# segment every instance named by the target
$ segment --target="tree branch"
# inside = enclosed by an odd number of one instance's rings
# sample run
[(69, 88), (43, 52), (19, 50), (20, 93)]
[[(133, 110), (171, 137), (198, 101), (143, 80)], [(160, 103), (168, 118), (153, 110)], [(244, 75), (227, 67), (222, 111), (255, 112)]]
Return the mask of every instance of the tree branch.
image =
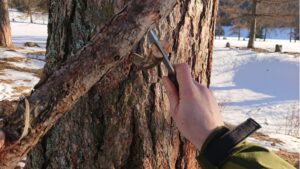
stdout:
[(24, 124), (24, 117), (25, 105), (24, 100), (20, 101), (16, 111), (4, 119), (4, 124), (3, 129), (7, 136), (5, 147), (0, 153), (0, 168), (6, 168), (10, 167), (16, 163), (34, 147), (42, 136), (53, 126), (60, 117), (70, 110), (77, 101), (83, 95), (97, 82), (102, 81), (110, 71), (116, 68), (120, 62), (126, 59), (132, 49), (144, 35), (151, 25), (171, 12), (176, 2), (175, 0), (132, 0), (127, 4), (127, 8), (117, 15), (93, 37), (89, 43), (70, 58), (60, 69), (56, 71), (47, 79), (45, 83), (38, 87), (27, 99), (30, 106), (30, 124), (31, 128), (26, 136), (19, 140), (23, 130)]

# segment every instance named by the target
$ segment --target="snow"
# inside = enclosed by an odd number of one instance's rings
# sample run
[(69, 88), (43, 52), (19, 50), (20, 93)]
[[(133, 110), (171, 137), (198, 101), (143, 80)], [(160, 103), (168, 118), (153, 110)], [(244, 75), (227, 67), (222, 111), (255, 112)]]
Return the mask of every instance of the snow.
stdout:
[[(15, 9), (9, 9), (9, 17), (11, 22), (15, 22), (30, 23), (30, 16), (22, 12), (20, 12)], [(44, 14), (40, 12), (33, 12), (33, 16), (32, 14), (34, 24), (47, 24), (48, 22), (48, 15)]]
[[(32, 73), (22, 72), (9, 69), (7, 69), (3, 71), (0, 72), (4, 73), (4, 75), (0, 75), (0, 79), (7, 80), (11, 80), (14, 82), (11, 84), (1, 83), (0, 88), (0, 93), (1, 91), (0, 97), (0, 101), (3, 100), (13, 100), (17, 99), (24, 94), (30, 92), (32, 88), (39, 80), (39, 78), (35, 77)], [(17, 87), (24, 87), (25, 89), (21, 91), (23, 92), (16, 91), (13, 89)]]
[(47, 47), (46, 46), (47, 34), (47, 25), (34, 24), (17, 22), (11, 22), (12, 38), (14, 45), (18, 47), (23, 46), (24, 43), (27, 42), (34, 42), (36, 43), (43, 48)]
[[(257, 39), (255, 43), (255, 47), (265, 49), (271, 52), (275, 51), (275, 46), (276, 44), (284, 46), (283, 47), (283, 52), (295, 52), (300, 53), (300, 41), (293, 42), (295, 41), (290, 42), (289, 40), (275, 40), (267, 39), (265, 43), (263, 40)], [(237, 40), (237, 38), (235, 37), (228, 37), (225, 39), (222, 38), (220, 39), (217, 38), (215, 41), (215, 47), (220, 48), (226, 47), (225, 46), (228, 41), (229, 42), (231, 46), (238, 47), (247, 47), (248, 42), (248, 38), (247, 38), (244, 40)]]
[[(17, 99), (21, 96), (30, 92), (35, 84), (39, 81), (39, 77), (29, 72), (22, 72), (18, 70), (19, 68), (34, 69), (43, 69), (45, 62), (42, 60), (45, 60), (45, 55), (35, 54), (33, 53), (40, 52), (45, 52), (46, 43), (47, 37), (47, 24), (31, 24), (25, 15), (21, 15), (21, 13), (10, 9), (10, 19), (14, 18), (15, 21), (11, 22), (12, 37), (13, 43), (16, 48), (13, 50), (8, 50), (0, 47), (0, 62), (5, 62), (3, 59), (16, 58), (20, 61), (7, 61), (7, 63), (12, 65), (16, 67), (16, 69), (8, 69), (0, 70), (0, 100), (13, 100)], [(37, 43), (41, 47), (25, 47), (23, 46), (25, 42), (33, 42)], [(35, 14), (34, 16), (35, 22), (40, 22), (39, 17)], [(43, 18), (47, 18), (44, 14)]]
[[(267, 33), (267, 37), (265, 38), (269, 39), (276, 40), (276, 39), (285, 40), (290, 38), (290, 33), (291, 31), (289, 27), (284, 27), (286, 28), (268, 28)], [(232, 26), (222, 26), (222, 27), (224, 31), (224, 36), (227, 37), (237, 37), (238, 35), (233, 33), (231, 30)], [(245, 28), (242, 28), (240, 34), (241, 32), (241, 39), (246, 38), (247, 38), (249, 34), (249, 30)]]
[[(214, 56), (211, 84), (211, 88), (216, 96), (221, 108), (221, 112), (225, 121), (230, 124), (237, 125), (251, 116), (262, 125), (261, 132), (278, 139), (284, 142), (283, 145), (276, 145), (275, 148), (280, 149), (284, 149), (290, 151), (299, 151), (300, 141), (299, 136), (299, 56), (296, 54), (287, 54), (270, 52), (264, 53), (258, 53), (252, 50), (235, 48), (224, 48), (227, 41), (221, 40), (215, 40)], [(287, 52), (300, 52), (300, 48), (299, 43), (290, 43), (289, 48), (286, 48)], [(256, 43), (257, 46), (266, 49), (274, 42), (261, 42), (263, 45)], [(247, 46), (232, 38), (229, 43), (242, 47)], [(288, 45), (284, 40), (279, 41)]]

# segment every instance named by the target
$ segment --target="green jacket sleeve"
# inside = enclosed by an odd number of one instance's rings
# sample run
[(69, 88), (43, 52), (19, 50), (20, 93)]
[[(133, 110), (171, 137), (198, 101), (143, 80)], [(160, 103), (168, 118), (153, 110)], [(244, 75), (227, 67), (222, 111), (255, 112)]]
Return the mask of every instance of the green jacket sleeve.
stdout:
[(208, 160), (207, 161), (203, 155), (203, 151), (205, 150), (206, 146), (215, 134), (215, 133), (219, 131), (215, 130), (209, 137), (204, 144), (202, 149), (197, 159), (203, 169), (261, 169), (265, 168), (270, 169), (294, 169), (294, 167), (279, 157), (274, 153), (267, 149), (251, 143), (243, 142), (234, 147), (234, 148), (231, 154), (224, 160), (220, 166), (213, 166)]

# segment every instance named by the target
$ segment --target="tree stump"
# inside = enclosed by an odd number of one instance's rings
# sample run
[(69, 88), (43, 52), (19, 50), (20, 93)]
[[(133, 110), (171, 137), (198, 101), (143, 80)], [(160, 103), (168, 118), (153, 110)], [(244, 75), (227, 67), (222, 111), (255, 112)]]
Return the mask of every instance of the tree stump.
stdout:
[(276, 44), (275, 48), (275, 52), (282, 52), (282, 45)]
[(37, 43), (33, 42), (25, 42), (24, 45), (26, 47), (40, 47)]
[(229, 42), (226, 43), (226, 48), (230, 48), (231, 46)]

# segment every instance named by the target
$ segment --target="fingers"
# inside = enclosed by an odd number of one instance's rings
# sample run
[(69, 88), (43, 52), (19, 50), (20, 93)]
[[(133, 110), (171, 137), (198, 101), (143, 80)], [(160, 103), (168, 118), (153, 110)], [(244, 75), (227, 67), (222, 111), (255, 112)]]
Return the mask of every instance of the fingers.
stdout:
[(188, 97), (192, 95), (194, 90), (194, 82), (192, 78), (190, 69), (188, 65), (186, 64), (179, 64), (174, 66), (176, 73), (177, 80), (179, 85), (179, 94), (181, 98)]
[(178, 92), (175, 86), (171, 80), (167, 77), (164, 77), (163, 79), (163, 83), (165, 87), (166, 91), (167, 94), (169, 99), (171, 112), (171, 114), (174, 118), (179, 101)]
[(4, 146), (5, 142), (5, 134), (1, 129), (0, 132), (0, 148), (1, 150)]

